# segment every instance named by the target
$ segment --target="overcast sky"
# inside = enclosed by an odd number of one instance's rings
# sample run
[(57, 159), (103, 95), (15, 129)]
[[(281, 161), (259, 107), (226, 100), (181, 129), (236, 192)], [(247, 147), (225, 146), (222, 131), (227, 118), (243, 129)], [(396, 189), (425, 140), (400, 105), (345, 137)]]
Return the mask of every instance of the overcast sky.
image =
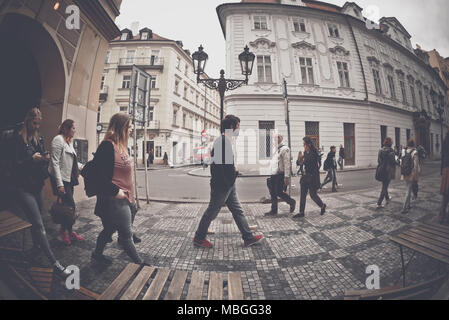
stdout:
[[(206, 72), (212, 77), (219, 77), (219, 69), (225, 69), (225, 41), (216, 12), (216, 7), (223, 3), (241, 2), (238, 0), (133, 0), (123, 0), (121, 8), (121, 14), (116, 21), (121, 29), (130, 28), (133, 22), (139, 22), (139, 29), (148, 27), (161, 36), (174, 40), (182, 40), (185, 49), (189, 49), (193, 53), (201, 43), (209, 56)], [(387, 17), (394, 16), (400, 21), (412, 36), (412, 44), (414, 48), (417, 42), (425, 50), (437, 49), (443, 57), (449, 57), (449, 0), (359, 0), (355, 3), (364, 8), (364, 17), (370, 17), (373, 7), (377, 7), (380, 17)], [(326, 2), (341, 6), (347, 1), (343, 0), (327, 0)]]

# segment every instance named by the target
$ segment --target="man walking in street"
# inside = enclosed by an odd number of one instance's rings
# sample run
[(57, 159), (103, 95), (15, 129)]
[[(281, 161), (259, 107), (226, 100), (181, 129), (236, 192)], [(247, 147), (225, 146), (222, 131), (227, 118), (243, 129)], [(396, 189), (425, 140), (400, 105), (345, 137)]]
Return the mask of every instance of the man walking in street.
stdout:
[(208, 248), (214, 247), (212, 243), (206, 239), (209, 227), (211, 223), (217, 216), (220, 211), (222, 206), (226, 205), (231, 212), (244, 241), (244, 246), (250, 246), (261, 241), (264, 237), (262, 234), (254, 236), (243, 213), (243, 209), (237, 196), (235, 183), (238, 173), (235, 168), (234, 163), (234, 157), (231, 140), (239, 135), (240, 121), (238, 117), (232, 115), (228, 115), (223, 119), (221, 128), (222, 134), (214, 143), (211, 153), (211, 163), (210, 167), (211, 173), (211, 178), (210, 182), (211, 190), (209, 206), (203, 214), (193, 240), (194, 245), (201, 247)]
[(284, 186), (288, 186), (290, 184), (291, 174), (291, 158), (290, 149), (283, 142), (283, 136), (277, 133), (276, 138), (278, 146), (277, 150), (272, 159), (272, 172), (271, 176), (267, 181), (267, 185), (269, 189), (271, 198), (271, 210), (264, 215), (277, 215), (278, 211), (278, 196), (290, 205), (290, 213), (294, 212), (296, 205), (296, 201), (289, 196), (284, 190)]
[(335, 160), (336, 148), (335, 146), (331, 146), (330, 151), (327, 156), (326, 160), (325, 160), (323, 169), (328, 172), (328, 173), (323, 182), (321, 185), (320, 189), (322, 189), (325, 185), (331, 181), (332, 181), (332, 192), (337, 192), (337, 186), (336, 173), (337, 165)]
[(339, 155), (338, 163), (340, 167), (340, 170), (344, 170), (344, 166), (345, 152), (344, 147), (341, 145), (340, 144)]

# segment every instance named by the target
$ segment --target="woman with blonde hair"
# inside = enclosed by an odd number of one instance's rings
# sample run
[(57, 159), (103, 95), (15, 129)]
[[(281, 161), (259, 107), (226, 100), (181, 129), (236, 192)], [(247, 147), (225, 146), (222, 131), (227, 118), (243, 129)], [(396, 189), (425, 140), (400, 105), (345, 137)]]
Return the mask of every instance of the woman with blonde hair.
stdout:
[[(52, 184), (54, 196), (55, 195), (61, 198), (63, 203), (76, 209), (76, 207), (73, 195), (74, 191), (74, 186), (78, 185), (79, 170), (76, 151), (73, 146), (73, 138), (75, 134), (75, 128), (74, 121), (70, 119), (66, 119), (60, 126), (58, 135), (54, 137), (51, 146), (51, 159), (49, 167), (50, 179)], [(84, 239), (72, 230), (74, 221), (61, 223), (59, 233), (62, 241), (67, 245), (71, 245), (71, 240), (80, 241)]]
[(48, 177), (48, 163), (50, 157), (44, 146), (43, 139), (39, 134), (39, 130), (42, 117), (41, 111), (37, 108), (32, 108), (27, 112), (23, 126), (16, 138), (14, 148), (14, 154), (15, 166), (13, 175), (19, 203), (32, 225), (31, 229), (34, 248), (40, 247), (53, 266), (54, 270), (63, 276), (67, 276), (71, 273), (57, 261), (50, 247), (46, 234), (42, 219), (43, 189), (45, 179)]
[(143, 263), (134, 245), (132, 227), (132, 210), (134, 203), (133, 164), (128, 152), (128, 140), (131, 130), (131, 125), (129, 115), (122, 113), (117, 113), (111, 118), (107, 132), (104, 139), (98, 148), (95, 154), (94, 161), (98, 170), (99, 181), (98, 185), (103, 187), (97, 195), (97, 201), (95, 209), (95, 214), (101, 218), (103, 228), (98, 237), (95, 250), (92, 254), (92, 258), (96, 261), (103, 264), (109, 264), (112, 262), (102, 254), (107, 243), (111, 241), (112, 235), (117, 231), (122, 246), (133, 262), (139, 264)]

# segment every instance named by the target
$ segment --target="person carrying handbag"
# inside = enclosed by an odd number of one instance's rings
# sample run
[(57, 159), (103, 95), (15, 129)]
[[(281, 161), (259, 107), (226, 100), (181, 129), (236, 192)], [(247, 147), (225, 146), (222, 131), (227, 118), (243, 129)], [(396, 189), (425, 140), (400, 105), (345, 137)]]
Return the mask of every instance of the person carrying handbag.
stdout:
[(71, 245), (71, 241), (83, 241), (83, 237), (79, 235), (73, 230), (73, 226), (76, 221), (76, 207), (74, 199), (74, 186), (78, 185), (79, 170), (76, 151), (73, 146), (73, 138), (76, 132), (74, 121), (70, 119), (66, 119), (60, 126), (58, 135), (54, 137), (51, 146), (51, 155), (49, 169), (51, 183), (54, 195), (58, 197), (57, 201), (53, 206), (51, 212), (54, 222), (60, 224), (59, 236), (62, 242), (67, 245)]
[(396, 162), (395, 153), (392, 147), (392, 139), (388, 136), (384, 141), (383, 148), (379, 150), (378, 157), (378, 166), (376, 170), (376, 180), (382, 182), (382, 188), (377, 204), (377, 209), (383, 208), (382, 203), (385, 198), (386, 204), (390, 204), (391, 198), (388, 193), (388, 188), (391, 180), (395, 179), (396, 171)]

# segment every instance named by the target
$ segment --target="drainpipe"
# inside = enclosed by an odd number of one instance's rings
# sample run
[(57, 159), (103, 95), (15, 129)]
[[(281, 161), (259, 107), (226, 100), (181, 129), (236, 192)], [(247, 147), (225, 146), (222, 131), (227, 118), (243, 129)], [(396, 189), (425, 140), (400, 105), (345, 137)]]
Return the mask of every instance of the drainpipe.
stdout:
[(360, 52), (352, 26), (347, 16), (345, 16), (345, 19), (348, 25), (355, 44), (356, 49), (360, 64), (361, 67), (364, 84), (365, 92), (366, 94), (365, 101), (368, 102), (368, 91), (367, 86), (366, 77), (365, 73)]

